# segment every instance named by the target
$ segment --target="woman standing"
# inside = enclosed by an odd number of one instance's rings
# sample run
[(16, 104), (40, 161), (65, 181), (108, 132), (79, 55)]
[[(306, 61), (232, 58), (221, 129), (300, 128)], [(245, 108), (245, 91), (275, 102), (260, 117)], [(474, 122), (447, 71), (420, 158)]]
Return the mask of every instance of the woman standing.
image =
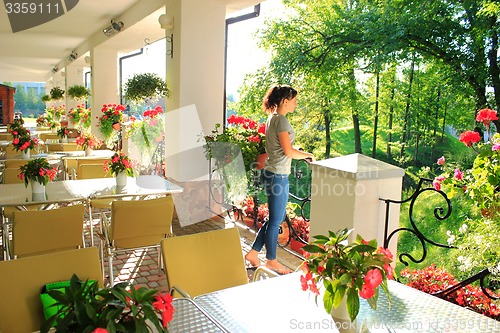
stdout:
[(261, 180), (265, 188), (268, 201), (269, 219), (260, 229), (250, 251), (246, 254), (245, 258), (253, 266), (259, 266), (258, 254), (265, 244), (267, 261), (266, 267), (280, 274), (289, 274), (291, 270), (283, 266), (276, 258), (277, 242), (280, 224), (284, 221), (285, 217), (289, 191), (289, 184), (288, 177), (291, 171), (291, 165), (292, 159), (314, 159), (312, 154), (293, 148), (293, 143), (295, 139), (295, 132), (286, 117), (288, 113), (294, 112), (297, 102), (297, 91), (288, 85), (277, 85), (268, 90), (263, 100), (262, 108), (269, 115), (266, 124), (266, 151), (269, 156), (261, 175)]

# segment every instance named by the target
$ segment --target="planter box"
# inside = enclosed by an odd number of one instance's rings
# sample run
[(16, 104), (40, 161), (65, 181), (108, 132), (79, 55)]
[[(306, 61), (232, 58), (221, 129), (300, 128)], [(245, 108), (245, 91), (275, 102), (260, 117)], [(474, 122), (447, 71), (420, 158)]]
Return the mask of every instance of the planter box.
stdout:
[(298, 253), (303, 256), (306, 256), (307, 252), (303, 250), (302, 251), (302, 247), (306, 245), (292, 238), (290, 241), (290, 248), (294, 251)]

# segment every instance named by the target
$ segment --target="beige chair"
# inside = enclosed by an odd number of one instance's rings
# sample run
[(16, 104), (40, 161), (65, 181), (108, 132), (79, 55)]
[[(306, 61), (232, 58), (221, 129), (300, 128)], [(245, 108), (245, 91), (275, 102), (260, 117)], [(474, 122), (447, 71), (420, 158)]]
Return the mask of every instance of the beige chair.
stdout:
[(48, 210), (26, 211), (14, 211), (13, 216), (11, 257), (16, 257), (18, 258), (40, 254), (83, 247), (84, 204), (78, 204), (71, 206)]
[[(164, 267), (169, 287), (172, 294), (177, 293), (184, 297), (194, 297), (215, 291), (248, 283), (249, 281), (244, 261), (239, 233), (237, 227), (212, 231), (163, 239), (161, 243), (161, 249)], [(269, 276), (276, 276), (277, 274), (260, 265), (254, 274), (254, 280), (258, 279), (260, 275), (264, 273)]]
[(78, 171), (78, 179), (82, 179), (103, 178), (108, 178), (112, 177), (112, 175), (104, 170), (103, 164), (80, 164)]
[(18, 176), (20, 172), (19, 168), (4, 168), (3, 173), (2, 182), (5, 184), (9, 184), (24, 183), (24, 180), (21, 180)]
[(6, 132), (2, 133), (0, 133), (0, 140), (2, 140), (9, 141), (13, 139), (12, 135), (10, 133)]
[(41, 133), (40, 135), (39, 133), (39, 138), (46, 143), (47, 143), (47, 140), (56, 140), (55, 141), (56, 142), (60, 139), (57, 133)]
[(84, 164), (98, 164), (103, 168), (104, 161), (105, 162), (110, 160), (110, 158), (108, 157), (94, 157), (88, 158), (90, 157), (87, 157), (83, 158), (78, 158), (76, 164), (77, 162), (77, 173), (80, 169), (80, 166)]
[(7, 145), (4, 150), (5, 151), (5, 155), (7, 159), (16, 157), (21, 155), (21, 152), (14, 149), (14, 146), (11, 144)]
[(159, 249), (160, 241), (166, 237), (172, 236), (172, 220), (174, 209), (174, 204), (171, 196), (147, 200), (132, 200), (113, 201), (111, 211), (111, 220), (108, 219), (105, 214), (102, 214), (101, 229), (103, 231), (104, 239), (101, 249), (103, 259), (105, 248), (108, 260), (109, 280), (111, 287), (114, 283), (113, 270), (113, 255), (118, 252), (136, 249), (157, 248), (159, 261), (161, 257)]
[[(89, 201), (88, 210), (89, 221), (91, 237), (91, 245), (94, 246), (94, 237), (93, 218), (95, 212), (105, 212), (111, 210), (111, 203), (115, 200), (112, 198), (105, 198), (101, 199), (92, 199)], [(105, 172), (102, 164), (81, 164), (79, 170), (78, 175), (78, 179), (106, 178), (113, 176), (109, 173)]]
[(47, 283), (69, 280), (74, 273), (82, 280), (97, 280), (99, 286), (103, 288), (103, 282), (98, 250), (96, 247), (64, 251), (13, 260), (0, 262), (0, 332), (9, 333), (22, 333), (39, 331), (41, 325), (44, 321), (42, 307), (40, 299), (40, 289)]
[(5, 168), (17, 168), (17, 169), (28, 162), (30, 160), (22, 159), (8, 159), (4, 161)]
[(46, 149), (48, 153), (53, 152), (64, 151), (63, 144), (59, 143), (47, 143), (46, 145)]

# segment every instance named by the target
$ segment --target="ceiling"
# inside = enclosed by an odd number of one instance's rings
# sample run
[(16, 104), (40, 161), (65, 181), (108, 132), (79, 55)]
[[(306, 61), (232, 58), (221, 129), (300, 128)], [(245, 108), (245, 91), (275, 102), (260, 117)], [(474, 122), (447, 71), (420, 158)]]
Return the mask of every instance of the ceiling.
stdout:
[[(165, 32), (158, 23), (158, 17), (166, 11), (163, 7), (132, 26), (125, 26), (121, 32), (109, 38), (105, 37), (101, 30), (110, 25), (111, 20), (120, 16), (130, 8), (142, 1), (152, 1), (150, 0), (80, 0), (75, 7), (64, 14), (48, 22), (23, 31), (13, 33), (6, 11), (0, 9), (0, 81), (27, 82), (46, 82), (53, 74), (52, 70), (55, 66), (63, 67), (72, 51), (85, 48), (86, 43), (91, 39), (101, 38), (111, 47), (120, 50), (123, 54), (140, 48), (145, 45), (145, 38), (154, 41), (164, 37)], [(226, 0), (226, 12), (230, 13), (253, 5), (259, 2), (258, 0)], [(84, 56), (89, 54), (78, 54), (77, 64), (85, 65)]]

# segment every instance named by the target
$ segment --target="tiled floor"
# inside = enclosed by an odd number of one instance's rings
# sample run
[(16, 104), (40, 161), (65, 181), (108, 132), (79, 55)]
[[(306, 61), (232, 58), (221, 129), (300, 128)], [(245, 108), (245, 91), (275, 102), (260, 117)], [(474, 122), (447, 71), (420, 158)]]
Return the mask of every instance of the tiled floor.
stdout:
[[(151, 249), (149, 250), (140, 250), (130, 251), (123, 254), (119, 254), (114, 260), (114, 279), (115, 283), (123, 281), (130, 281), (135, 284), (157, 289), (163, 292), (167, 291), (168, 287), (165, 274), (162, 270), (158, 268), (156, 250)], [(247, 227), (240, 224), (225, 220), (219, 217), (217, 217), (189, 226), (182, 228), (175, 218), (173, 222), (173, 231), (175, 236), (198, 233), (217, 229), (237, 227), (240, 231), (242, 250), (242, 255), (246, 254), (250, 249), (255, 233)], [(279, 261), (286, 266), (294, 270), (300, 265), (302, 259), (295, 254), (295, 252), (279, 248), (277, 252)], [(262, 262), (265, 260), (265, 253), (261, 253)], [(249, 279), (253, 273), (249, 270)]]

